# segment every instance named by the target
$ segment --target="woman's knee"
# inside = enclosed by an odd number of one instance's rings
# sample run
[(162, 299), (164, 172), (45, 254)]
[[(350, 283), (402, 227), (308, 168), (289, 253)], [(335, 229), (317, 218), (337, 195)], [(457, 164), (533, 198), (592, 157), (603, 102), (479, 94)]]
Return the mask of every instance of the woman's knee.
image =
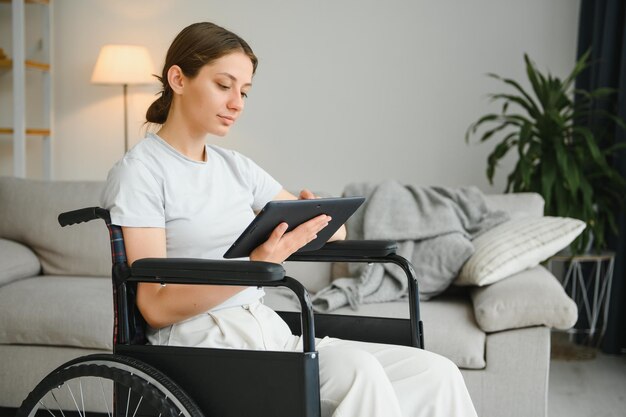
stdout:
[(361, 384), (378, 384), (387, 379), (383, 367), (372, 354), (358, 349), (332, 348), (320, 350), (320, 375), (322, 384), (328, 384), (341, 391), (346, 391), (357, 382)]
[(461, 373), (456, 364), (455, 364), (449, 359), (443, 356), (439, 355), (433, 355), (430, 365), (430, 373), (435, 379), (444, 383), (457, 380), (462, 377)]

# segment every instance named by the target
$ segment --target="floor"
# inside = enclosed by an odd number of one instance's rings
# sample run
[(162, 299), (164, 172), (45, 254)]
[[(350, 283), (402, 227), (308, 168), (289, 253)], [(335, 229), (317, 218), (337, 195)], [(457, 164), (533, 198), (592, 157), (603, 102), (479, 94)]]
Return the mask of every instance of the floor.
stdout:
[(566, 335), (553, 334), (553, 357), (551, 361), (548, 402), (548, 417), (626, 417), (626, 353), (621, 355), (607, 355), (593, 349), (570, 343)]

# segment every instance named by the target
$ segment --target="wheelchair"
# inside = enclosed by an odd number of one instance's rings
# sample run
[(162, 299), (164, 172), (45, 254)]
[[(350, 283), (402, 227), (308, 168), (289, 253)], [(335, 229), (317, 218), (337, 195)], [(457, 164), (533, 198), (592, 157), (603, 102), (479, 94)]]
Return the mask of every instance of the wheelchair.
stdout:
[[(287, 261), (393, 263), (405, 271), (409, 285), (409, 319), (314, 314), (308, 293), (300, 282), (286, 275), (282, 265), (266, 262), (171, 258), (138, 260), (128, 266), (121, 227), (111, 224), (109, 212), (103, 208), (91, 207), (59, 214), (58, 221), (62, 227), (98, 219), (104, 220), (110, 234), (114, 307), (113, 354), (88, 355), (69, 361), (47, 375), (26, 398), (17, 412), (17, 417), (31, 417), (41, 415), (86, 417), (87, 413), (100, 413), (107, 416), (228, 417), (255, 415), (273, 417), (320, 417), (319, 370), (319, 355), (315, 348), (315, 337), (331, 336), (345, 339), (411, 346), (424, 349), (423, 328), (420, 318), (418, 288), (414, 270), (409, 262), (396, 254), (396, 241), (341, 241), (329, 243), (317, 251), (294, 253)], [(147, 345), (145, 335), (146, 324), (134, 303), (138, 282), (168, 284), (195, 284), (285, 287), (296, 293), (302, 312), (277, 312), (289, 326), (293, 334), (302, 335), (303, 352), (263, 351)]]

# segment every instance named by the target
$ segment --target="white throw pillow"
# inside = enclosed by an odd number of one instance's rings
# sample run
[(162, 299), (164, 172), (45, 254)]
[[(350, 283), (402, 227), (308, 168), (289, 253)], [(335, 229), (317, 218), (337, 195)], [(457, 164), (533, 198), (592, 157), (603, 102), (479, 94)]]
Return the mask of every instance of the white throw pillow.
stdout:
[(571, 218), (551, 217), (547, 217), (514, 219), (503, 223), (489, 230), (473, 240), (475, 252), (464, 265), (454, 284), (461, 285), (473, 285), (482, 286), (491, 284), (518, 272), (534, 267), (567, 246), (582, 232), (586, 225), (583, 221)]

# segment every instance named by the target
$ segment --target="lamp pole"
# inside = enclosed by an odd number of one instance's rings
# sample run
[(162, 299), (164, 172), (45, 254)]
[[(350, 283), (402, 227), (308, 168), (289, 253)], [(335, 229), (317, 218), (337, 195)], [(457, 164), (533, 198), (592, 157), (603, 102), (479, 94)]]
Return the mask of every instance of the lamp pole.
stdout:
[(128, 124), (127, 103), (127, 92), (128, 84), (123, 84), (124, 107), (124, 152), (125, 154), (128, 150)]
[(98, 56), (91, 78), (91, 82), (96, 84), (119, 85), (123, 85), (124, 115), (124, 154), (128, 151), (129, 147), (128, 130), (128, 104), (127, 91), (129, 85), (148, 84), (153, 82), (154, 66), (148, 52), (146, 47), (134, 45), (129, 45), (109, 44), (102, 47)]

